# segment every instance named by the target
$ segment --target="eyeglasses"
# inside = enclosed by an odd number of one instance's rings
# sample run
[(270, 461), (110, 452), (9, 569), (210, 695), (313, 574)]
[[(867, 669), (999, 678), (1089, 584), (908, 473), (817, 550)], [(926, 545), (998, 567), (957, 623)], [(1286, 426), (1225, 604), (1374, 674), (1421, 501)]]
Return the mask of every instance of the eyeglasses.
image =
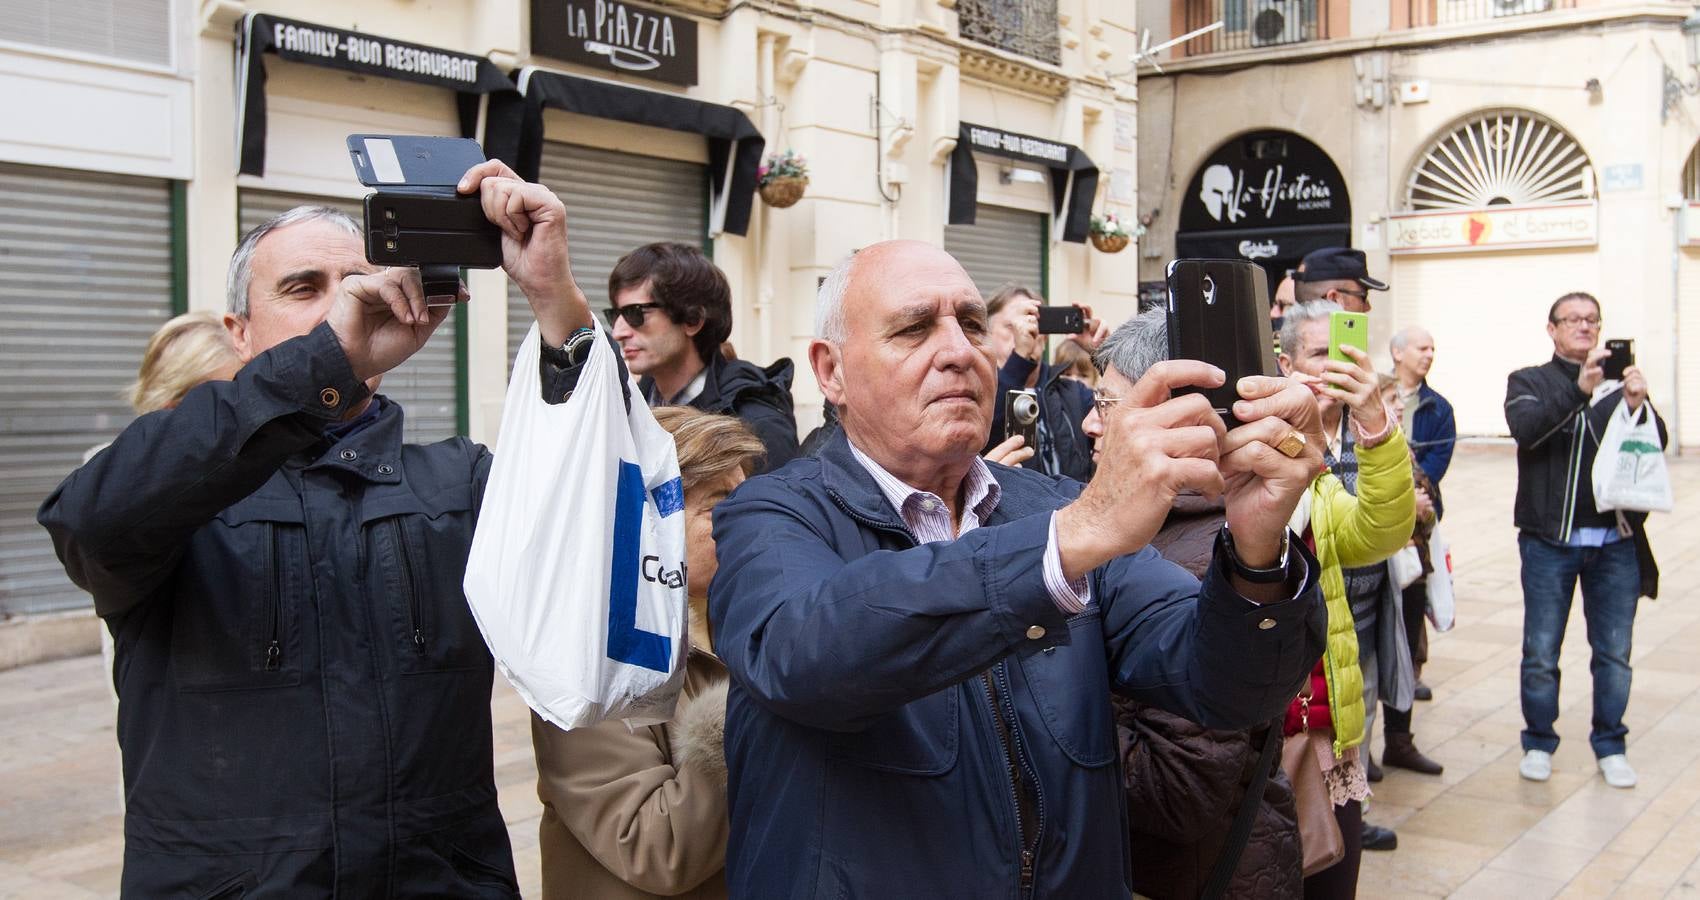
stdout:
[(1105, 394), (1100, 390), (1093, 390), (1093, 404), (1100, 417), (1105, 416), (1118, 404), (1123, 402), (1124, 398)]
[(662, 309), (662, 304), (650, 302), (630, 304), (619, 307), (608, 307), (604, 312), (610, 327), (614, 326), (617, 319), (623, 319), (629, 327), (635, 329), (643, 327), (647, 311), (654, 309)]
[(1598, 327), (1602, 322), (1602, 318), (1598, 316), (1579, 316), (1574, 315), (1550, 320), (1555, 324), (1561, 324), (1571, 328), (1578, 328), (1585, 324), (1592, 327)]
[(1338, 293), (1353, 296), (1362, 299), (1366, 299), (1369, 294), (1365, 291), (1356, 291), (1344, 289), (1334, 289)]

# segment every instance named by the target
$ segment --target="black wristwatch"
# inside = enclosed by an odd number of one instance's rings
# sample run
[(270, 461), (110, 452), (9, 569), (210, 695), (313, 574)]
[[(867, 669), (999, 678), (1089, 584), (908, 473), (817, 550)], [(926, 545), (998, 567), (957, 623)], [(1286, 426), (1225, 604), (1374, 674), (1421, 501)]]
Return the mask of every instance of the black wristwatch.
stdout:
[(1281, 544), (1276, 564), (1269, 568), (1254, 568), (1246, 565), (1237, 553), (1231, 531), (1224, 525), (1221, 531), (1221, 544), (1231, 572), (1248, 582), (1255, 584), (1271, 584), (1283, 582), (1286, 578), (1290, 546), (1290, 530), (1283, 528)]
[(544, 359), (559, 368), (572, 368), (581, 366), (587, 361), (594, 343), (596, 332), (592, 327), (580, 327), (559, 348), (544, 346), (541, 351)]

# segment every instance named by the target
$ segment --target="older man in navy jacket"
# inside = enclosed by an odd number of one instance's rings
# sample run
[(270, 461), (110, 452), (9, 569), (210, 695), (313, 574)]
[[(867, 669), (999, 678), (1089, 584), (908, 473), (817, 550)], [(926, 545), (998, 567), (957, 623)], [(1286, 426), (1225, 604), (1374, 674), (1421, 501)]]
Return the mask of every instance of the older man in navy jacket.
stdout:
[[(1171, 389), (1221, 383), (1222, 372), (1197, 361), (1159, 363), (1127, 397), (1098, 397), (1108, 422), (1099, 467), (1089, 486), (983, 462), (977, 455), (988, 433), (996, 377), (986, 351), (986, 306), (962, 267), (936, 247), (892, 241), (864, 249), (824, 282), (810, 362), (844, 426), (818, 454), (748, 482), (717, 509), (714, 526), (720, 564), (709, 593), (715, 643), (732, 673), (726, 737), (732, 824), (727, 877), (734, 897), (1127, 897), (1127, 838), (1109, 691), (1113, 688), (1216, 727), (1240, 728), (1280, 713), (1322, 651), (1324, 622), (1316, 560), (1284, 525), (1320, 465), (1318, 416), (1308, 390), (1278, 379), (1245, 379), (1235, 413), (1246, 425), (1230, 432), (1198, 393), (1170, 397)], [(1228, 522), (1203, 585), (1146, 546), (1181, 490), (1225, 496)]]

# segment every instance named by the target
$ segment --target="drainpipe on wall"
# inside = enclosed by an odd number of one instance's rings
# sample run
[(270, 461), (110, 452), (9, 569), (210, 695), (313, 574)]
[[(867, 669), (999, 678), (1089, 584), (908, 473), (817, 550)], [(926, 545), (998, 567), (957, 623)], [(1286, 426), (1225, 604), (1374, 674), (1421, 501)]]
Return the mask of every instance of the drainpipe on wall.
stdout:
[(1681, 353), (1681, 304), (1680, 267), (1685, 234), (1684, 221), (1687, 212), (1685, 203), (1673, 205), (1673, 240), (1671, 256), (1671, 294), (1670, 333), (1672, 366), (1670, 432), (1672, 446), (1679, 455), (1683, 451), (1682, 441), (1681, 368), (1683, 364)]
[[(774, 209), (761, 202), (757, 273), (757, 294), (755, 310), (758, 329), (759, 365), (766, 365), (774, 359), (773, 332), (777, 325), (774, 321), (774, 279), (771, 268), (772, 252), (771, 245), (775, 237), (772, 227)], [(769, 142), (770, 152), (783, 151), (786, 137), (778, 133), (778, 112), (774, 78), (776, 37), (769, 33), (762, 33), (758, 39), (758, 103), (762, 104), (760, 129)]]

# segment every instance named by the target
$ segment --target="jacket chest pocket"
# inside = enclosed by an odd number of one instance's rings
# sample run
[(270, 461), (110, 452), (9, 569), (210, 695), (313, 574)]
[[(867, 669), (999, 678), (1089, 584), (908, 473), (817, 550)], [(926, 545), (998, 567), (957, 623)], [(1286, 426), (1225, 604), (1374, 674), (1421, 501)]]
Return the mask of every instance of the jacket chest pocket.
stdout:
[(473, 499), (471, 486), (464, 484), (425, 498), (404, 491), (368, 499), (363, 510), (362, 529), (368, 553), (368, 581), (381, 643), (387, 646), (396, 672), (407, 674), (487, 668), (492, 663), (461, 587), (473, 529)]
[(306, 562), (304, 521), (300, 505), (292, 499), (263, 498), (242, 502), (220, 513), (212, 527), (223, 530), (216, 537), (235, 552), (223, 555), (243, 561), (239, 570), (200, 573), (205, 580), (180, 596), (173, 609), (171, 665), (179, 688), (185, 692), (260, 689), (292, 686), (301, 683), (304, 648), (301, 617)]
[(1117, 759), (1117, 744), (1110, 702), (1083, 702), (1082, 697), (1102, 696), (1099, 692), (1110, 680), (1104, 653), (1101, 614), (1095, 605), (1069, 622), (1071, 641), (1069, 645), (1024, 652), (1016, 657), (1037, 711), (1053, 741), (1076, 764), (1090, 769), (1108, 765)]
[(832, 735), (830, 755), (833, 759), (880, 771), (907, 775), (926, 776), (942, 775), (954, 767), (958, 752), (960, 687), (950, 687), (908, 704), (884, 716), (860, 731)]

